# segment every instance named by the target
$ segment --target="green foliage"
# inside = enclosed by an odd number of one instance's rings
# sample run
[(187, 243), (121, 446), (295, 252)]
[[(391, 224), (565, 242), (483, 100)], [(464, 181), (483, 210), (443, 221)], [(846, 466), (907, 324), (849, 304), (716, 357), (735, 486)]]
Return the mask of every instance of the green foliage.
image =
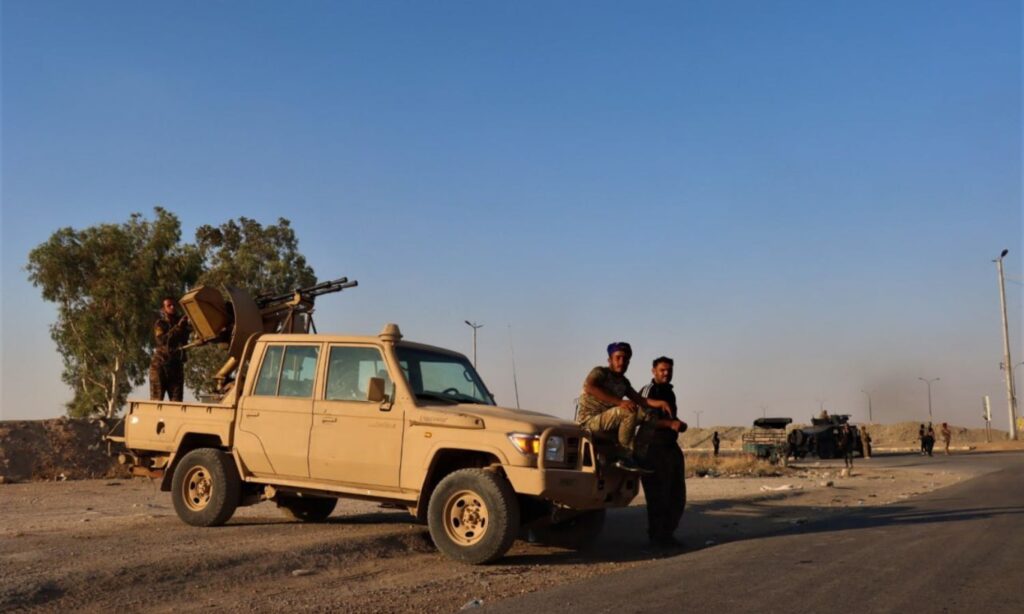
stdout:
[(43, 298), (58, 305), (57, 321), (51, 326), (51, 334), (64, 361), (63, 381), (73, 388), (74, 395), (67, 408), (69, 415), (113, 414), (121, 407), (129, 391), (146, 380), (153, 327), (161, 297), (165, 295), (178, 296), (199, 277), (201, 263), (199, 251), (194, 247), (180, 244), (180, 224), (177, 217), (161, 208), (155, 208), (152, 222), (135, 213), (124, 224), (103, 224), (80, 230), (63, 227), (29, 253), (27, 269), (30, 281), (42, 290)]
[[(43, 299), (57, 304), (58, 316), (50, 331), (64, 362), (62, 379), (75, 391), (68, 408), (68, 415), (79, 417), (97, 414), (112, 416), (122, 407), (129, 392), (146, 381), (153, 347), (153, 328), (163, 296), (181, 297), (194, 284), (229, 285), (244, 288), (255, 294), (286, 291), (316, 283), (315, 274), (298, 250), (298, 241), (287, 219), (267, 226), (243, 217), (216, 226), (201, 226), (196, 232), (196, 244), (182, 244), (179, 218), (161, 208), (155, 208), (153, 221), (135, 213), (124, 224), (103, 224), (79, 230), (63, 227), (29, 253), (27, 269), (30, 281), (42, 291)], [(186, 369), (186, 383), (196, 394), (212, 390), (210, 378), (226, 359), (225, 349), (209, 346), (190, 351)]]
[[(298, 241), (287, 219), (279, 218), (277, 224), (264, 226), (252, 219), (241, 217), (236, 220), (230, 220), (216, 227), (205, 225), (196, 230), (196, 246), (204, 262), (204, 269), (197, 283), (219, 288), (224, 284), (246, 289), (253, 295), (286, 292), (295, 288), (316, 284), (316, 275), (298, 250)], [(214, 391), (212, 376), (227, 359), (226, 348), (210, 345), (191, 350), (186, 367), (186, 385), (197, 395)]]

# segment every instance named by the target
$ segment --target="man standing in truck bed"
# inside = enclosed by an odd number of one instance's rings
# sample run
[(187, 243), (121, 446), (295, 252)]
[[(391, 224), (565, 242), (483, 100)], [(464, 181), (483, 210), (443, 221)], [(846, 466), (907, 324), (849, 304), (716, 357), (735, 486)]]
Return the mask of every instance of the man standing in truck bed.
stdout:
[(670, 358), (662, 356), (653, 360), (651, 382), (640, 390), (640, 395), (649, 400), (662, 400), (670, 405), (671, 417), (662, 417), (642, 424), (637, 434), (636, 443), (637, 454), (645, 468), (652, 470), (652, 474), (640, 476), (647, 502), (648, 536), (654, 545), (670, 547), (679, 545), (673, 535), (678, 526), (684, 511), (686, 499), (684, 458), (678, 443), (678, 434), (686, 430), (688, 426), (677, 418), (677, 405), (672, 383), (674, 361)]
[(614, 342), (607, 347), (608, 367), (597, 366), (586, 377), (578, 403), (577, 422), (592, 433), (615, 433), (620, 449), (620, 458), (614, 463), (617, 467), (631, 471), (641, 471), (640, 467), (634, 456), (634, 441), (637, 423), (649, 419), (647, 414), (641, 407), (660, 410), (666, 415), (671, 415), (671, 408), (666, 401), (651, 399), (644, 399), (632, 387), (625, 375), (632, 355), (631, 345), (624, 342)]
[(183, 398), (184, 365), (185, 359), (184, 350), (180, 349), (187, 343), (190, 332), (187, 318), (176, 314), (175, 299), (166, 296), (163, 300), (159, 318), (154, 325), (155, 346), (149, 372), (151, 400), (163, 400), (165, 393), (170, 401), (182, 402)]

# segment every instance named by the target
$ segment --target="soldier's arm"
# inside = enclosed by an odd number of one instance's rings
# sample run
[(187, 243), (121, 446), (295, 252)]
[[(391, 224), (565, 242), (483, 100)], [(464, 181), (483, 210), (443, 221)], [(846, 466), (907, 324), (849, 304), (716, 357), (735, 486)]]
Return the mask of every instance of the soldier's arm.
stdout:
[(624, 400), (609, 393), (600, 386), (600, 374), (595, 370), (590, 373), (584, 383), (583, 389), (585, 393), (595, 398), (604, 403), (615, 404), (629, 410), (635, 410), (632, 400)]
[(167, 347), (169, 335), (166, 327), (161, 320), (154, 325), (154, 330), (155, 344), (157, 348), (162, 348)]
[(642, 396), (634, 390), (630, 389), (625, 393), (629, 399), (638, 405), (652, 409), (659, 409), (671, 417), (671, 405), (666, 401), (654, 399), (646, 398)]

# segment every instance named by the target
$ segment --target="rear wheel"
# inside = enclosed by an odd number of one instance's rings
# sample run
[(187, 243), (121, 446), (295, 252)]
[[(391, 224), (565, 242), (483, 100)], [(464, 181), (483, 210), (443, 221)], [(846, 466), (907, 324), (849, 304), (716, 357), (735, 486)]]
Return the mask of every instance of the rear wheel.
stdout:
[(514, 542), (519, 525), (519, 507), (513, 490), (505, 478), (495, 473), (479, 469), (464, 469), (448, 474), (437, 486), (431, 496), (427, 513), (429, 530), (432, 540), (442, 553), (455, 560), (472, 564), (480, 564), (493, 561), (504, 555)]
[(337, 499), (328, 497), (279, 495), (276, 499), (277, 506), (290, 518), (305, 522), (321, 522), (327, 519), (336, 507)]
[(241, 493), (241, 482), (234, 461), (230, 455), (222, 451), (210, 448), (198, 448), (187, 453), (178, 464), (173, 474), (171, 491), (173, 504), (178, 517), (190, 525), (203, 527), (222, 525), (232, 516), (240, 501)]

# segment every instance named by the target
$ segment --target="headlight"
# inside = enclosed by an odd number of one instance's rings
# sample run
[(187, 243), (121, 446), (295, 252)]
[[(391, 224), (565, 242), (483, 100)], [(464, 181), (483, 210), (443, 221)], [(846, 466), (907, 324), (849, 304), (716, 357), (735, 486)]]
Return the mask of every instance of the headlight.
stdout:
[(549, 462), (564, 463), (566, 458), (565, 443), (565, 439), (560, 436), (553, 435), (548, 437), (545, 443), (544, 456), (544, 461)]
[(520, 453), (528, 455), (537, 455), (539, 452), (539, 442), (540, 438), (537, 434), (516, 433), (512, 433), (507, 436), (513, 445)]

